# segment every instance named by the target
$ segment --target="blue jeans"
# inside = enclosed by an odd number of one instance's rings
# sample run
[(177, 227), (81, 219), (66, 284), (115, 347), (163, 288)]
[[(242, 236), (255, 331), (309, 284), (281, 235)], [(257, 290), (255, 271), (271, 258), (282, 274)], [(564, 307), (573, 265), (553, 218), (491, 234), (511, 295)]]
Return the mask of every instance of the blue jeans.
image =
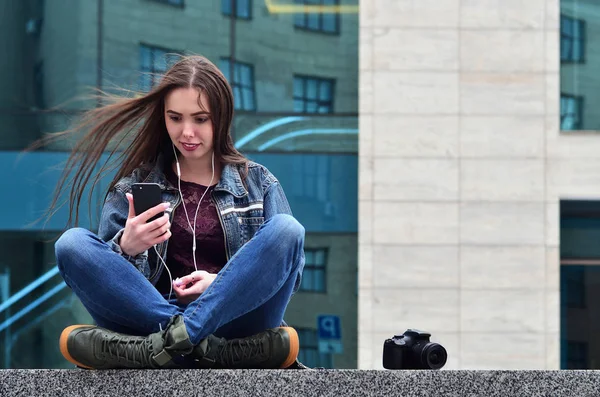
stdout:
[(292, 216), (279, 214), (272, 217), (261, 226), (253, 238), (232, 256), (213, 282), (199, 298), (187, 305), (177, 303), (175, 299), (169, 301), (135, 268), (124, 258), (115, 252), (97, 236), (86, 229), (76, 228), (67, 230), (56, 243), (55, 249), (59, 270), (66, 283), (78, 297), (99, 326), (119, 332), (135, 335), (147, 335), (165, 328), (173, 316), (182, 315), (192, 343), (196, 344), (211, 334), (227, 338), (233, 338), (250, 336), (270, 328), (281, 326), (286, 308), (292, 295), (298, 289), (304, 264), (304, 229)]

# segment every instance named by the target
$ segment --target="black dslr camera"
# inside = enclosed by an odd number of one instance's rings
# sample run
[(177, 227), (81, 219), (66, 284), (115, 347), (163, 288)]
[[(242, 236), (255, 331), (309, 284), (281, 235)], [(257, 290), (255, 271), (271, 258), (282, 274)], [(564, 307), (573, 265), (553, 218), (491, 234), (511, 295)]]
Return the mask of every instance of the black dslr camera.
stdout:
[(445, 365), (447, 358), (447, 353), (444, 347), (437, 343), (430, 342), (430, 333), (412, 329), (408, 329), (404, 334), (394, 336), (393, 338), (385, 340), (384, 344), (383, 361), (384, 368), (389, 369), (409, 370), (410, 369), (440, 369)]

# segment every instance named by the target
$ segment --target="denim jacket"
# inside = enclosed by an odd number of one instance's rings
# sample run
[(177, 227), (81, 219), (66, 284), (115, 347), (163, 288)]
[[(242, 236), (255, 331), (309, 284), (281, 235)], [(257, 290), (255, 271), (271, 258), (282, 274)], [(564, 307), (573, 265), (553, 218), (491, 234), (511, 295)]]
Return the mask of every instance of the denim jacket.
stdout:
[[(263, 166), (249, 161), (245, 188), (237, 166), (225, 165), (220, 180), (213, 190), (212, 195), (224, 233), (227, 261), (248, 241), (254, 236), (261, 224), (276, 214), (292, 214), (288, 201), (278, 180)], [(156, 252), (152, 249), (131, 257), (122, 251), (119, 243), (124, 230), (129, 208), (125, 193), (131, 193), (133, 183), (156, 183), (161, 187), (163, 201), (171, 203), (171, 218), (181, 201), (177, 188), (168, 182), (164, 174), (163, 158), (160, 156), (153, 168), (144, 167), (136, 169), (131, 175), (123, 178), (108, 192), (102, 211), (98, 233), (99, 237), (104, 241), (116, 252), (122, 255), (138, 269), (152, 284), (156, 284), (163, 270), (162, 262), (156, 257)], [(158, 252), (166, 263), (168, 240), (156, 246)]]

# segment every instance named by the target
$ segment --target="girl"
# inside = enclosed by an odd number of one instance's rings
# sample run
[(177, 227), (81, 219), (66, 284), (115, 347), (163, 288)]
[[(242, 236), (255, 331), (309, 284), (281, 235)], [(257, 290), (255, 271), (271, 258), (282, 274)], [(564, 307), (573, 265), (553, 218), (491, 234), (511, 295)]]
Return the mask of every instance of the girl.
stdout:
[[(283, 368), (302, 365), (296, 361), (299, 348), (297, 332), (283, 323), (283, 316), (291, 296), (298, 289), (304, 264), (304, 229), (293, 217), (280, 183), (265, 167), (247, 160), (234, 147), (230, 132), (233, 114), (232, 91), (221, 71), (203, 56), (183, 57), (167, 71), (159, 85), (143, 96), (120, 101), (89, 111), (83, 125), (92, 129), (75, 148), (65, 168), (66, 172), (79, 163), (70, 194), (70, 209), (76, 213), (87, 181), (93, 176), (96, 183), (107, 165), (94, 178), (93, 171), (107, 145), (121, 133), (118, 141), (121, 145), (133, 130), (133, 138), (118, 158), (120, 166), (105, 199), (97, 235), (81, 228), (68, 229), (56, 243), (55, 248), (59, 270), (65, 281), (82, 302), (99, 326), (75, 325), (65, 328), (60, 337), (60, 350), (67, 360), (82, 368), (160, 368), (192, 365), (205, 368)], [(131, 191), (134, 183), (154, 183), (159, 185), (164, 202), (140, 214), (135, 213)], [(65, 185), (66, 173), (56, 191)]]

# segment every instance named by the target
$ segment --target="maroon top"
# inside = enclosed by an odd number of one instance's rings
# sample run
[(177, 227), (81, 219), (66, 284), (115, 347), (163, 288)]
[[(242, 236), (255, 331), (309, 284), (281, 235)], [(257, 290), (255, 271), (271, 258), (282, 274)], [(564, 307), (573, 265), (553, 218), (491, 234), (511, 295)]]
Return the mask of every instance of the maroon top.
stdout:
[[(188, 275), (195, 270), (192, 255), (192, 232), (190, 228), (184, 211), (186, 210), (191, 224), (193, 224), (198, 202), (204, 193), (207, 187), (202, 185), (181, 180), (181, 191), (184, 199), (185, 209), (183, 204), (178, 205), (174, 212), (171, 223), (171, 231), (172, 235), (169, 240), (168, 245), (166, 262), (174, 279)], [(225, 242), (224, 235), (215, 204), (212, 199), (212, 192), (215, 186), (211, 186), (203, 197), (196, 219), (196, 261), (197, 269), (206, 271), (215, 274), (219, 272), (227, 262), (225, 250)], [(159, 292), (168, 295), (170, 288), (169, 275), (165, 268), (156, 286)], [(177, 176), (170, 168), (165, 174), (172, 184), (177, 187)]]

